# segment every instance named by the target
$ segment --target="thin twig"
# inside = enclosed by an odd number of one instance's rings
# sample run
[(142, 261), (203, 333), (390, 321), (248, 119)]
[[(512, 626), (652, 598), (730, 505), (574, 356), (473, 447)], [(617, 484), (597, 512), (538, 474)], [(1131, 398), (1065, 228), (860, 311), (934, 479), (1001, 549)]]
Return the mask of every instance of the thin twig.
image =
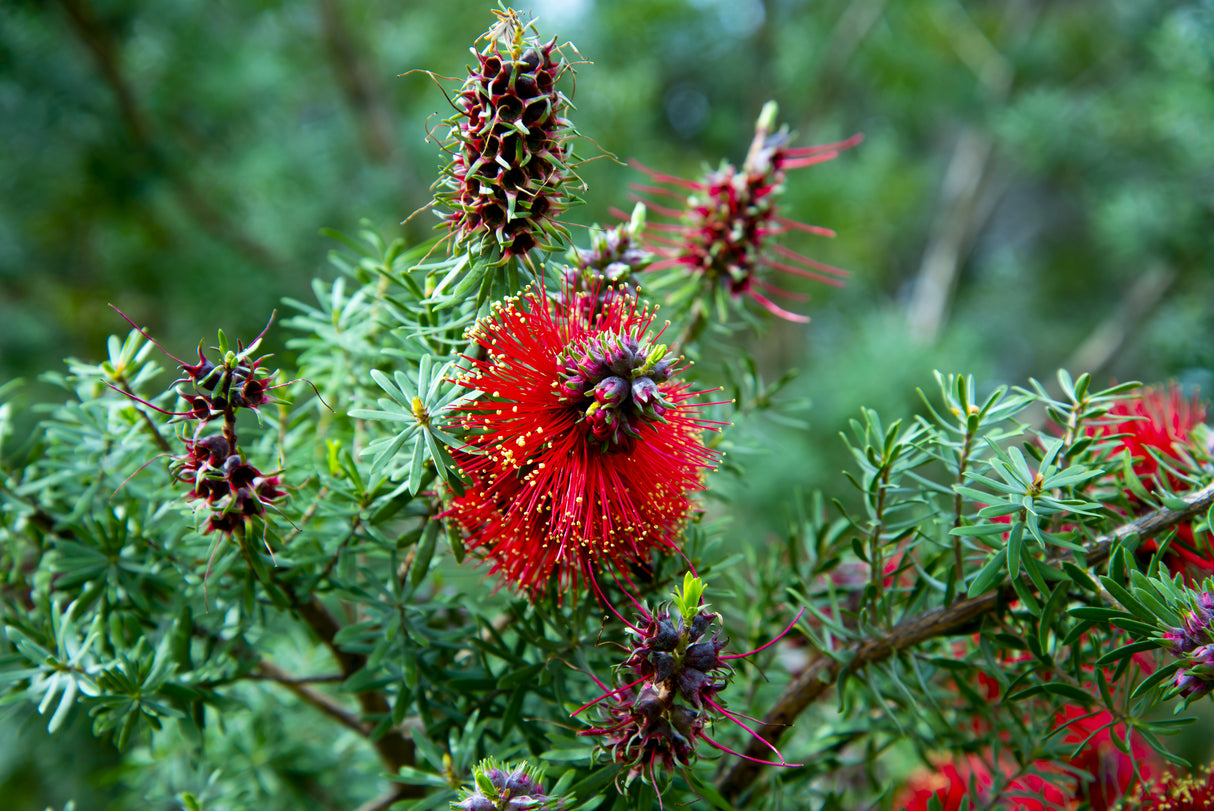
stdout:
[[(303, 701), (342, 725), (354, 731), (365, 738), (370, 736), (371, 728), (353, 713), (345, 709), (330, 697), (310, 688), (305, 681), (293, 677), (269, 661), (262, 659), (257, 666), (257, 671), (249, 678), (265, 678), (283, 686)], [(343, 678), (338, 675), (337, 680)]]
[[(286, 587), (296, 611), (331, 652), (346, 678), (365, 668), (367, 659), (365, 655), (344, 649), (334, 641), (341, 627), (319, 598), (313, 594), (308, 600), (300, 600), (290, 588)], [(398, 729), (389, 729), (385, 734), (372, 742), (381, 759), (392, 773), (398, 771), (401, 766), (412, 766), (415, 762), (415, 743)], [(376, 690), (367, 690), (355, 694), (365, 715), (369, 718), (385, 717), (391, 714), (391, 707), (383, 692)], [(407, 796), (423, 796), (425, 791), (423, 786), (404, 786)]]
[[(898, 652), (937, 637), (949, 635), (1014, 599), (1015, 593), (1011, 586), (974, 597), (969, 597), (902, 622), (885, 634), (857, 642), (843, 650), (830, 653), (819, 652), (789, 685), (755, 732), (774, 745), (802, 712), (825, 693), (845, 674), (855, 673)], [(1214, 482), (1183, 498), (1187, 506), (1182, 510), (1159, 509), (1121, 526), (1088, 545), (1085, 562), (1088, 567), (1097, 567), (1106, 561), (1114, 544), (1134, 535), (1151, 537), (1214, 506)], [(721, 772), (717, 787), (727, 799), (736, 800), (756, 778), (762, 766), (750, 760), (738, 759)], [(755, 738), (743, 753), (746, 757), (762, 759), (766, 746)]]

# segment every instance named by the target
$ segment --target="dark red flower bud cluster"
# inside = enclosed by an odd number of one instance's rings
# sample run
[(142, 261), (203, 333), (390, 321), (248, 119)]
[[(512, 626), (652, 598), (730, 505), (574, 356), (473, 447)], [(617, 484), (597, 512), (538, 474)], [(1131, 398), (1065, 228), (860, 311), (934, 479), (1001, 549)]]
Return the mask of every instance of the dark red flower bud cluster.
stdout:
[(235, 351), (221, 351), (222, 356), (218, 362), (210, 360), (200, 345), (197, 364), (187, 364), (166, 351), (128, 318), (128, 322), (178, 364), (184, 375), (170, 384), (188, 407), (184, 412), (166, 412), (124, 391), (127, 396), (157, 410), (194, 423), (194, 430), (179, 438), (186, 452), (172, 457), (171, 473), (177, 481), (189, 486), (186, 499), (201, 502), (209, 514), (200, 531), (242, 535), (250, 518), (263, 516), (267, 507), (285, 495), (278, 472), (264, 473), (250, 463), (238, 446), (236, 420), (239, 409), (257, 410), (274, 401), (272, 390), (286, 384), (273, 385), (277, 371), (266, 372), (261, 366), (268, 356), (252, 358), (270, 325), (247, 347), (239, 343)]
[(285, 495), (278, 474), (264, 475), (236, 451), (224, 434), (217, 433), (198, 439), (183, 437), (187, 453), (173, 457), (173, 475), (179, 481), (191, 486), (186, 499), (203, 501), (211, 513), (202, 531), (243, 534), (246, 522), (251, 517), (264, 515), (265, 507)]
[(645, 206), (638, 203), (630, 222), (606, 230), (595, 228), (591, 230), (591, 247), (587, 249), (572, 249), (568, 256), (572, 264), (564, 269), (564, 286), (574, 291), (588, 318), (600, 310), (613, 289), (623, 291), (631, 295), (637, 295), (636, 275), (646, 269), (657, 258), (639, 243), (645, 222)]
[(635, 638), (628, 656), (618, 669), (633, 676), (629, 684), (612, 695), (612, 700), (603, 709), (602, 724), (578, 734), (601, 737), (600, 747), (616, 762), (629, 765), (628, 783), (640, 775), (652, 780), (656, 768), (687, 768), (694, 760), (699, 739), (706, 739), (705, 727), (715, 711), (725, 712), (715, 697), (725, 686), (733, 670), (720, 657), (725, 643), (719, 633), (720, 615), (701, 611), (688, 623), (668, 606), (657, 610), (631, 631)]
[(1172, 642), (1171, 652), (1178, 657), (1183, 657), (1188, 664), (1176, 673), (1175, 684), (1178, 693), (1185, 697), (1199, 696), (1214, 691), (1214, 594), (1204, 591), (1198, 597), (1192, 611), (1185, 614), (1182, 627), (1165, 631), (1164, 638)]
[(482, 52), (471, 49), (476, 61), (454, 102), (457, 114), (449, 120), (452, 157), (435, 186), (436, 199), (451, 211), (445, 219), (458, 247), (495, 262), (526, 254), (537, 246), (550, 250), (569, 237), (554, 219), (565, 207), (569, 196), (565, 186), (572, 173), (567, 164), (570, 153), (566, 142), (570, 124), (562, 115), (569, 102), (555, 86), (569, 66), (556, 47), (556, 38), (544, 45), (510, 10), (497, 13), (499, 20), (485, 36), (489, 43)]
[(602, 443), (604, 451), (628, 451), (641, 436), (640, 428), (644, 424), (666, 421), (662, 418), (675, 404), (663, 394), (660, 386), (668, 382), (674, 373), (673, 361), (665, 357), (668, 347), (643, 341), (634, 334), (607, 334), (588, 335), (578, 344), (570, 347), (559, 355), (562, 400), (577, 407), (590, 427), (593, 437)]
[(558, 811), (565, 806), (560, 799), (548, 795), (544, 788), (540, 773), (524, 762), (512, 768), (491, 759), (487, 759), (474, 767), (474, 789), (462, 789), (460, 801), (451, 803), (451, 808), (463, 811)]
[[(578, 733), (599, 738), (599, 746), (614, 762), (628, 766), (626, 785), (639, 777), (655, 785), (656, 771), (687, 768), (695, 760), (697, 747), (701, 740), (722, 751), (738, 755), (709, 736), (707, 730), (714, 721), (723, 716), (758, 737), (717, 698), (734, 672), (726, 661), (755, 653), (725, 655), (720, 615), (703, 609), (684, 611), (691, 599), (698, 601), (698, 592), (687, 589), (679, 600), (649, 613), (628, 632), (633, 638), (626, 658), (617, 668), (618, 677), (629, 681), (583, 708), (602, 702), (599, 723)], [(790, 766), (771, 744), (767, 744), (780, 760), (769, 765)]]

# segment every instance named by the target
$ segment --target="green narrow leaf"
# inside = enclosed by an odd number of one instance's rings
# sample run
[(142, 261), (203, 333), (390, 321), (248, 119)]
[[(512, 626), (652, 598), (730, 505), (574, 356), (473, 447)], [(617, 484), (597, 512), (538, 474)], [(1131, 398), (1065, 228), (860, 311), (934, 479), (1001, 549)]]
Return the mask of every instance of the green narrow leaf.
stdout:
[(1010, 535), (1007, 550), (1009, 576), (1014, 580), (1019, 577), (1020, 564), (1023, 548), (1025, 523), (1021, 522), (1015, 522)]
[(1036, 597), (1025, 581), (1020, 578), (1014, 578), (1011, 582), (1016, 593), (1024, 604), (1034, 616), (1039, 616), (1041, 612), (1041, 607)]
[(971, 583), (968, 592), (968, 597), (974, 597), (987, 591), (996, 583), (1002, 580), (1006, 569), (1007, 551), (1005, 548), (998, 551), (983, 567), (977, 574)]
[(1156, 616), (1145, 606), (1126, 588), (1108, 576), (1101, 576), (1101, 582), (1113, 597), (1128, 611), (1140, 620), (1153, 626), (1158, 621)]
[(1158, 643), (1152, 640), (1147, 640), (1123, 646), (1107, 653), (1096, 662), (1096, 666), (1103, 667), (1113, 665), (1126, 658), (1131, 657), (1139, 653), (1157, 650), (1161, 647)]
[(1170, 680), (1174, 677), (1176, 671), (1180, 669), (1184, 663), (1180, 661), (1175, 661), (1157, 671), (1146, 678), (1135, 689), (1131, 695), (1130, 701), (1136, 701), (1140, 696), (1161, 684)]
[(431, 520), (426, 523), (410, 572), (411, 585), (416, 589), (422, 583), (428, 572), (430, 564), (435, 549), (440, 521)]
[(1054, 630), (1054, 620), (1069, 597), (1069, 584), (1065, 582), (1056, 585), (1047, 600), (1038, 619), (1038, 641), (1042, 650), (1048, 652), (1047, 639), (1050, 632)]

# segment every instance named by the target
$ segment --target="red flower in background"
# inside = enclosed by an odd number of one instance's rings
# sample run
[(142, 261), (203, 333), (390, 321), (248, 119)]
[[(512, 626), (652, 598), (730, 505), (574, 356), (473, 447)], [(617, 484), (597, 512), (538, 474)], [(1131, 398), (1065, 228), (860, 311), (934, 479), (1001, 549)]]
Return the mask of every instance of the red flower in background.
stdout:
[(930, 768), (918, 769), (909, 779), (895, 800), (894, 807), (906, 811), (928, 811), (933, 796), (940, 801), (943, 811), (958, 811), (964, 798), (968, 796), (983, 796), (989, 792), (992, 780), (989, 767), (978, 755), (970, 754), (960, 761), (943, 761)]
[(466, 451), (456, 459), (471, 484), (463, 496), (453, 499), (446, 514), (464, 529), (471, 546), (480, 548), (492, 562), (492, 569), (533, 596), (555, 581), (562, 590), (606, 566), (627, 576), (628, 565), (646, 563), (654, 548), (673, 552), (692, 504), (690, 494), (702, 488), (702, 473), (716, 464), (718, 454), (705, 448), (699, 435), (716, 424), (702, 419), (686, 385), (672, 380), (681, 370), (648, 332), (655, 315), (633, 297), (614, 291), (592, 309), (568, 285), (557, 302), (535, 285), (518, 297), (501, 302), (470, 334), (484, 359), (472, 358), (457, 382), (482, 396), (458, 407), (460, 424), (468, 431)]
[(678, 199), (684, 207), (675, 210), (646, 201), (647, 207), (659, 215), (677, 219), (678, 223), (650, 224), (649, 229), (668, 233), (669, 237), (647, 236), (650, 249), (663, 258), (649, 269), (679, 266), (700, 277), (706, 287), (723, 289), (736, 298), (744, 293), (775, 315), (791, 321), (806, 322), (808, 318), (777, 307), (764, 292), (801, 300), (807, 297), (780, 288), (766, 280), (764, 270), (772, 269), (841, 287), (846, 272), (804, 256), (782, 245), (770, 244), (770, 238), (795, 229), (819, 235), (834, 236), (834, 231), (797, 222), (777, 214), (776, 200), (783, 187), (787, 171), (832, 160), (841, 151), (860, 142), (860, 134), (842, 142), (802, 148), (789, 148), (787, 128), (774, 131), (776, 106), (769, 101), (760, 116), (753, 141), (741, 170), (726, 162), (696, 183), (634, 164), (662, 186), (634, 186), (638, 191)]
[[(1109, 811), (1135, 782), (1135, 761), (1142, 777), (1148, 779), (1158, 772), (1158, 762), (1152, 750), (1136, 736), (1132, 741), (1129, 754), (1123, 752), (1112, 739), (1112, 716), (1106, 711), (1089, 714), (1079, 707), (1068, 707), (1056, 717), (1057, 725), (1069, 724), (1062, 736), (1063, 742), (1072, 747), (1083, 743), (1083, 749), (1069, 761), (1069, 766), (1086, 772), (1091, 778), (1076, 781), (1069, 771), (1063, 772), (1054, 761), (1042, 761), (1035, 764), (1034, 773), (1017, 777), (1000, 790), (1005, 802), (999, 807), (1023, 811), (1048, 811), (1077, 808), (1082, 801), (1088, 801), (1091, 811)], [(1017, 768), (1013, 762), (1000, 760), (993, 768), (988, 759), (970, 753), (961, 761), (942, 761), (930, 769), (921, 769), (911, 776), (897, 798), (894, 807), (911, 811), (927, 811), (931, 797), (937, 797), (943, 805), (943, 811), (956, 811), (965, 795), (988, 802), (995, 789), (995, 769), (1008, 776)]]
[[(1186, 463), (1183, 448), (1191, 439), (1192, 431), (1206, 420), (1206, 407), (1196, 396), (1186, 399), (1179, 387), (1173, 383), (1166, 388), (1150, 387), (1144, 390), (1142, 396), (1117, 402), (1099, 425), (1088, 427), (1088, 434), (1092, 436), (1119, 436), (1118, 443), (1132, 456), (1134, 473), (1151, 494), (1185, 489), (1185, 484), (1160, 465), (1159, 459), (1182, 466)], [(1176, 537), (1169, 548), (1165, 561), (1172, 572), (1186, 571), (1197, 576), (1214, 571), (1214, 556), (1211, 552), (1209, 537), (1196, 538), (1190, 523), (1176, 526)], [(1142, 545), (1145, 551), (1152, 552), (1159, 548), (1154, 540), (1149, 539)], [(1131, 494), (1131, 498), (1138, 507), (1137, 499)]]

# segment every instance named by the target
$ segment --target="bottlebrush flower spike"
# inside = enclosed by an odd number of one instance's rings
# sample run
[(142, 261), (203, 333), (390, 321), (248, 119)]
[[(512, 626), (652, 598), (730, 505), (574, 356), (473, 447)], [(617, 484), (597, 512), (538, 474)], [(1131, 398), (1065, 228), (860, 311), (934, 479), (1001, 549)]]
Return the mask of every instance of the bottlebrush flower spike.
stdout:
[(801, 323), (809, 319), (781, 308), (767, 297), (767, 292), (795, 299), (804, 297), (773, 285), (765, 276), (770, 269), (840, 287), (847, 271), (827, 265), (772, 242), (771, 238), (793, 230), (833, 237), (832, 230), (797, 222), (777, 214), (776, 200), (783, 188), (787, 171), (832, 160), (839, 152), (860, 143), (860, 134), (841, 142), (804, 148), (789, 148), (787, 128), (774, 130), (777, 110), (775, 102), (768, 102), (757, 121), (755, 135), (741, 170), (726, 162), (695, 183), (634, 164), (662, 186), (633, 185), (638, 191), (681, 201), (684, 208), (674, 209), (645, 201), (650, 210), (679, 222), (650, 225), (651, 230), (665, 231), (669, 236), (648, 235), (650, 249), (663, 258), (650, 268), (679, 267), (698, 277), (703, 288), (726, 292), (735, 298), (745, 294), (778, 317)]
[[(628, 766), (625, 787), (639, 777), (657, 788), (657, 770), (685, 769), (695, 761), (700, 740), (721, 751), (738, 755), (709, 736), (707, 730), (716, 719), (725, 717), (756, 737), (760, 737), (716, 697), (726, 686), (733, 671), (726, 661), (754, 654), (724, 654), (725, 641), (720, 634), (722, 618), (701, 602), (704, 582), (687, 573), (681, 593), (676, 587), (675, 600), (651, 612), (645, 611), (638, 624), (628, 629), (635, 638), (629, 647), (629, 655), (618, 668), (618, 676), (627, 683), (576, 711), (575, 715), (600, 702), (600, 722), (577, 734), (598, 738), (598, 747), (614, 762)], [(779, 762), (756, 761), (772, 765), (793, 767), (768, 743)], [(800, 619), (800, 614), (786, 630), (758, 651), (775, 643)]]
[(568, 233), (555, 220), (571, 199), (567, 188), (574, 176), (568, 165), (571, 155), (567, 141), (572, 128), (563, 115), (569, 101), (555, 85), (569, 67), (556, 46), (556, 38), (541, 45), (531, 22), (523, 26), (514, 10), (495, 11), (498, 20), (483, 38), (489, 41), (482, 51), (471, 49), (476, 61), (454, 102), (457, 114), (445, 122), (450, 128), (447, 149), (452, 156), (434, 187), (436, 200), (450, 210), (445, 220), (458, 248), (496, 264), (527, 255), (535, 246), (554, 251), (556, 242), (568, 242)]
[(493, 304), (492, 314), (468, 334), (479, 350), (455, 382), (482, 395), (458, 406), (456, 418), (467, 432), (467, 449), (455, 459), (468, 481), (464, 495), (453, 499), (445, 515), (462, 527), (470, 546), (482, 549), (494, 572), (534, 597), (553, 583), (561, 594), (598, 570), (612, 568), (626, 579), (629, 565), (647, 563), (652, 550), (674, 551), (704, 472), (714, 467), (719, 455), (703, 446), (700, 434), (719, 425), (700, 417), (692, 390), (675, 379), (683, 368), (649, 332), (655, 313), (631, 296), (613, 291), (592, 318), (568, 284), (558, 301), (551, 298), (536, 284), (517, 297)]

